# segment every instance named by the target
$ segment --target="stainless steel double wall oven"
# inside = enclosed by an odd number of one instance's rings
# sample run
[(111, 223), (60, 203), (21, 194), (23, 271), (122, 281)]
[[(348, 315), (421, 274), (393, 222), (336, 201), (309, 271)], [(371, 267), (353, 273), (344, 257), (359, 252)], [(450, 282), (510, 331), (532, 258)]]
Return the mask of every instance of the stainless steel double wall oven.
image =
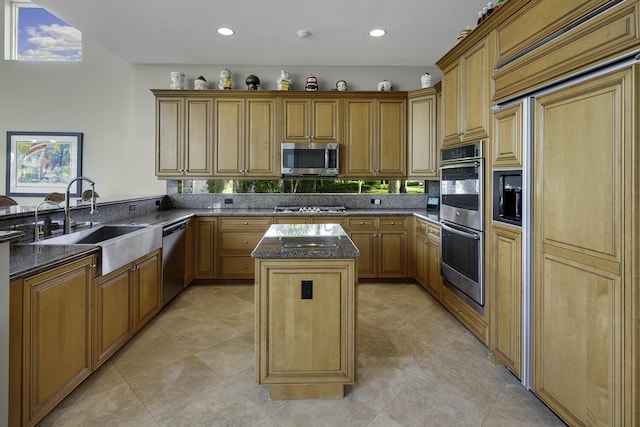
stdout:
[(441, 202), (440, 209), (441, 237), (441, 270), (446, 284), (478, 311), (484, 314), (483, 257), (483, 189), (484, 160), (482, 156), (482, 141), (470, 144), (441, 150)]

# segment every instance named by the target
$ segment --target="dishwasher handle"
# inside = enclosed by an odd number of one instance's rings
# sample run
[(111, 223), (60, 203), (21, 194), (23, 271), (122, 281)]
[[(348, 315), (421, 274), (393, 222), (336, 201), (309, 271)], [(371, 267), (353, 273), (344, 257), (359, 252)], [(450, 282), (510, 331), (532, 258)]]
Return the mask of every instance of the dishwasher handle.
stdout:
[(163, 237), (165, 237), (174, 233), (184, 230), (188, 227), (188, 225), (187, 221), (181, 221), (176, 223), (163, 227)]

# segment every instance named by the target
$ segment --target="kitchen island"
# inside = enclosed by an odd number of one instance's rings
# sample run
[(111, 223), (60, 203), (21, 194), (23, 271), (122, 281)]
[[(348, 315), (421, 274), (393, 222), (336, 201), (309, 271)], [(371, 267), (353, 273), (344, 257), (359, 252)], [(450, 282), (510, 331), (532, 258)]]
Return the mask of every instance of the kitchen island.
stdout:
[(355, 259), (361, 254), (340, 224), (273, 224), (267, 231), (252, 253), (255, 259), (256, 351), (256, 380), (258, 384), (269, 385), (271, 399), (298, 399), (343, 398), (345, 384), (353, 384), (355, 380), (355, 361), (356, 283)]

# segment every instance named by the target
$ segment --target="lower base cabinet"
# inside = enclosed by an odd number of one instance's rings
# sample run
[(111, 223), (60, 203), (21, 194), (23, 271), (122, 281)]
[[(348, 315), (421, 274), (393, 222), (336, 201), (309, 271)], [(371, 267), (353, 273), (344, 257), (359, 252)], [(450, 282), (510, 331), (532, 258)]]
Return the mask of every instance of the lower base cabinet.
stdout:
[(485, 317), (476, 311), (459, 297), (446, 284), (442, 286), (442, 304), (475, 336), (486, 346), (488, 345), (489, 337), (489, 328), (488, 323)]
[(95, 269), (95, 258), (90, 256), (61, 267), (25, 279), (23, 283), (22, 314), (22, 425), (32, 426), (38, 422), (69, 393), (92, 372), (92, 288)]

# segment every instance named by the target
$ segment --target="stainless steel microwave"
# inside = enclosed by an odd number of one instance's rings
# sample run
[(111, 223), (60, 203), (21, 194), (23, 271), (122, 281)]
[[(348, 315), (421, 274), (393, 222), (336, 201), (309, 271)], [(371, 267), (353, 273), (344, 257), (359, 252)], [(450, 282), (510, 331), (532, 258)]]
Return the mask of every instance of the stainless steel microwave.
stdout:
[(334, 177), (338, 175), (339, 165), (339, 143), (324, 143), (306, 142), (302, 143), (282, 142), (281, 159), (281, 172), (283, 176), (305, 176)]

